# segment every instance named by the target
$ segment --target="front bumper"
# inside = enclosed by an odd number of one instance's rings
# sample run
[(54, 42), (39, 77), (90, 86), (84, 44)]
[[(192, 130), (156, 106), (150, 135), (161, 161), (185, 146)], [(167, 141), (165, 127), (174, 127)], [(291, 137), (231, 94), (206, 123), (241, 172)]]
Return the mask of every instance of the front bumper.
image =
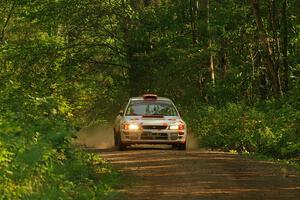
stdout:
[(127, 131), (123, 130), (121, 133), (121, 142), (124, 144), (175, 144), (182, 144), (186, 143), (186, 131), (179, 131), (163, 130), (157, 131), (159, 130), (153, 130), (133, 131)]

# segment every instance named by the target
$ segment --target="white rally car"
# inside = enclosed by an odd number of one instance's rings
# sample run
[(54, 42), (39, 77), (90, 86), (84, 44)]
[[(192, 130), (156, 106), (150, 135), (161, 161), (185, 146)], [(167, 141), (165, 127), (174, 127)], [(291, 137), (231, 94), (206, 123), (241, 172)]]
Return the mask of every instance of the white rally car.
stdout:
[(146, 94), (142, 97), (135, 97), (130, 99), (124, 112), (121, 110), (115, 121), (114, 128), (114, 133), (115, 145), (118, 150), (124, 150), (132, 144), (168, 144), (180, 150), (185, 150), (186, 148), (187, 131), (185, 122), (181, 118), (179, 113), (174, 104), (170, 99), (157, 96), (153, 94)]

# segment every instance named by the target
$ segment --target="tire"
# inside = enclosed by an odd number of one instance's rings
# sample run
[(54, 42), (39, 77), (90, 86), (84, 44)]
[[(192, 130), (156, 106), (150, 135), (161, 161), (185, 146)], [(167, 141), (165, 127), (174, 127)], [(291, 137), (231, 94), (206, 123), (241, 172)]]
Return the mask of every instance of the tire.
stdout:
[(177, 150), (178, 149), (177, 146), (178, 148), (177, 144), (172, 144), (172, 150)]
[(119, 141), (120, 133), (116, 132), (114, 128), (114, 146), (117, 148), (119, 144)]
[(173, 144), (172, 147), (173, 150), (186, 150), (186, 143), (182, 144)]
[(114, 128), (114, 146), (117, 147), (117, 134)]
[(115, 146), (118, 151), (122, 151), (126, 150), (126, 145), (122, 144), (120, 134), (116, 134), (115, 141)]
[(186, 150), (186, 143), (182, 144), (179, 144), (178, 146), (178, 150)]

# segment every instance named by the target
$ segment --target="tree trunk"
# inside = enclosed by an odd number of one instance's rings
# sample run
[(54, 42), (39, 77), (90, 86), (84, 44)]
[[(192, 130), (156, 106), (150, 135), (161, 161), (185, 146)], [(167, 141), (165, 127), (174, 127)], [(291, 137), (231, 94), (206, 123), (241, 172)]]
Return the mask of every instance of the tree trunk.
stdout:
[(283, 91), (286, 93), (288, 91), (289, 87), (289, 72), (288, 55), (287, 57), (288, 51), (288, 34), (287, 15), (287, 0), (284, 0), (282, 6), (282, 24), (283, 28), (282, 33), (282, 57), (284, 70), (283, 87)]
[(208, 43), (210, 54), (210, 65), (211, 77), (213, 85), (215, 85), (215, 75), (214, 58), (212, 52), (212, 38), (211, 34), (210, 19), (210, 0), (207, 0), (207, 25), (208, 29), (209, 45)]
[(195, 23), (195, 8), (193, 0), (188, 1), (190, 2), (189, 8), (190, 16), (190, 22), (192, 34), (192, 40), (194, 46), (197, 42), (196, 24)]
[(8, 15), (6, 19), (3, 27), (1, 31), (0, 42), (1, 43), (3, 43), (5, 40), (5, 30), (7, 27), (12, 16), (15, 6), (17, 1), (13, 1), (12, 5), (9, 11)]
[(280, 83), (279, 69), (280, 68), (276, 67), (276, 62), (272, 59), (273, 53), (270, 43), (268, 40), (266, 32), (263, 26), (262, 19), (260, 15), (259, 0), (251, 0), (253, 11), (256, 21), (257, 28), (259, 32), (259, 41), (263, 48), (264, 48), (266, 55), (265, 54), (265, 59), (267, 70), (272, 82), (272, 87), (274, 91), (275, 96), (278, 97), (282, 96), (281, 81)]
[(133, 9), (138, 10), (144, 7), (145, 3), (144, 5), (144, 0), (130, 0), (130, 5), (131, 5)]

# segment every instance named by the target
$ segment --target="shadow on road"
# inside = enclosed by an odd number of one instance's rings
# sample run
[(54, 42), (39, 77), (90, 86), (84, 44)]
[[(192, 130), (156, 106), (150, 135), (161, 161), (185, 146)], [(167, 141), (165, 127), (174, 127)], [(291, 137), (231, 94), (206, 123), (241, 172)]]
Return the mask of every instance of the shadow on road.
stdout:
[(133, 187), (126, 187), (122, 190), (130, 200), (143, 199), (143, 200), (158, 199), (166, 200), (181, 199), (195, 200), (202, 199), (266, 199), (298, 199), (300, 196), (300, 178), (299, 174), (283, 174), (280, 167), (270, 162), (256, 161), (221, 152), (198, 151), (189, 151), (185, 152), (166, 149), (134, 148), (130, 150), (122, 152), (115, 151), (105, 152), (100, 150), (100, 154), (117, 168), (121, 172), (127, 176), (133, 178), (135, 183)]

